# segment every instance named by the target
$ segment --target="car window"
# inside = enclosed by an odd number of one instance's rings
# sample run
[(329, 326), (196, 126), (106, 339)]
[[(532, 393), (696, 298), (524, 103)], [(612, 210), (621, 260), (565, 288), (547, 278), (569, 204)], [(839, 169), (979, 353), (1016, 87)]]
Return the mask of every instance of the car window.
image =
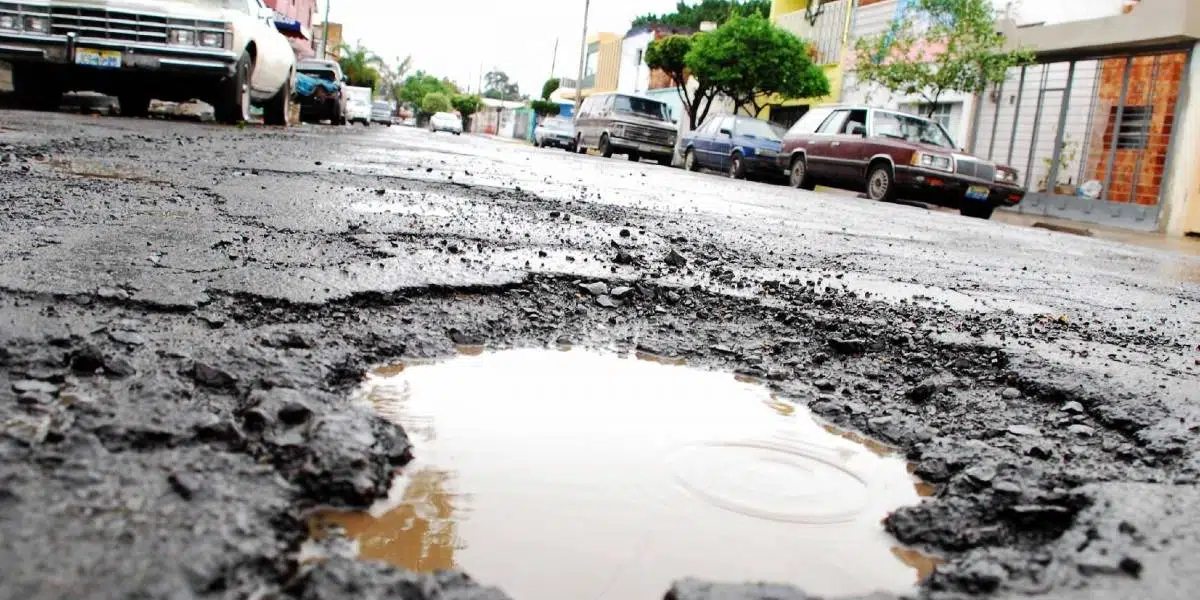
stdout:
[(838, 110), (830, 114), (816, 132), (823, 134), (832, 134), (838, 132), (842, 125), (846, 121), (850, 111), (848, 110)]
[(809, 111), (800, 118), (791, 128), (787, 133), (790, 136), (811, 134), (816, 132), (820, 126), (833, 111), (831, 108), (816, 108)]
[(629, 96), (620, 95), (614, 97), (613, 110), (618, 113), (634, 115), (664, 121), (669, 120), (667, 108), (665, 104), (654, 100)]
[(774, 140), (781, 140), (786, 133), (784, 129), (776, 124), (752, 118), (736, 119), (736, 131), (737, 135), (750, 136), (761, 139)]
[(733, 131), (734, 125), (735, 120), (731, 117), (726, 117), (721, 120), (720, 129), (725, 130)]
[(844, 124), (840, 129), (839, 132), (843, 134), (850, 134), (856, 125), (862, 126), (865, 128), (867, 121), (867, 110), (854, 110), (849, 112), (849, 114)]
[(953, 141), (941, 126), (936, 122), (908, 115), (883, 111), (876, 111), (872, 120), (872, 134), (876, 136), (903, 140), (913, 143), (920, 143), (952, 149), (956, 148)]

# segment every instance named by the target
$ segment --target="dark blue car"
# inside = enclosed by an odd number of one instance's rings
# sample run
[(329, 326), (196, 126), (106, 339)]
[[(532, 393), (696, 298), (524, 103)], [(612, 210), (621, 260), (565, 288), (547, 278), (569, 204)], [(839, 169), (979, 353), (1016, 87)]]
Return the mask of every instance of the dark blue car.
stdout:
[(786, 131), (778, 125), (746, 116), (735, 116), (723, 115), (709, 118), (702, 126), (684, 136), (683, 145), (685, 169), (696, 171), (705, 168), (727, 172), (730, 177), (737, 179), (753, 176), (782, 177), (782, 172), (776, 161), (782, 149), (782, 140)]

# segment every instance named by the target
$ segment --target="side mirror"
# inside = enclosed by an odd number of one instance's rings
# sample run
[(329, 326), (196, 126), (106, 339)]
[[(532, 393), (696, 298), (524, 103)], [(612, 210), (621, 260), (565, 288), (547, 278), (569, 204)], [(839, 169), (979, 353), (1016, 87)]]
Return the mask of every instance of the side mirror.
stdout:
[(851, 127), (850, 134), (856, 136), (865, 137), (867, 132), (865, 126), (861, 124), (855, 124)]
[(727, 128), (721, 128), (720, 130), (720, 134), (730, 136), (732, 136), (732, 132), (731, 129)]

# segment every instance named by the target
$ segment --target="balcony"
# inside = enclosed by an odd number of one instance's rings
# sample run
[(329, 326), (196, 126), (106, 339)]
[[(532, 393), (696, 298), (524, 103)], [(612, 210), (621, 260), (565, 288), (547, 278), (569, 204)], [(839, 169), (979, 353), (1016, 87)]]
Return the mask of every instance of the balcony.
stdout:
[(808, 42), (815, 50), (814, 62), (821, 65), (836, 64), (840, 62), (846, 34), (846, 22), (850, 13), (852, 0), (823, 0), (821, 6), (822, 11), (814, 24), (810, 24), (804, 8), (777, 16), (776, 24)]

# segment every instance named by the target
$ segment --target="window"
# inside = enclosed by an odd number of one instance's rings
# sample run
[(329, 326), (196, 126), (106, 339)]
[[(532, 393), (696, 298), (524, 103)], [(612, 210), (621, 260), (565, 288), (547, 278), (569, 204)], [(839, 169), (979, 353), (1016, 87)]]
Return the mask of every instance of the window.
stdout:
[(790, 128), (798, 122), (810, 109), (809, 105), (804, 105), (787, 107), (776, 105), (770, 107), (770, 120), (786, 129)]
[(855, 126), (866, 126), (867, 118), (867, 110), (854, 110), (850, 112), (846, 121), (839, 131), (840, 134), (848, 135), (851, 134)]
[(929, 120), (903, 114), (883, 111), (875, 111), (872, 120), (872, 135), (904, 140), (910, 142), (928, 144), (954, 150), (954, 144), (950, 137), (940, 125)]
[(644, 49), (638, 49), (636, 55), (636, 60), (635, 64), (639, 66), (643, 63), (644, 53)]
[(630, 96), (619, 95), (615, 97), (615, 104), (614, 109), (617, 112), (652, 118), (656, 120), (668, 120), (668, 114), (665, 104), (654, 100)]
[(739, 135), (769, 140), (781, 140), (786, 132), (783, 128), (773, 123), (752, 118), (742, 118), (736, 120), (736, 133)]
[(846, 110), (839, 110), (833, 112), (822, 124), (818, 129), (816, 133), (825, 134), (833, 134), (840, 130), (841, 125), (844, 123), (850, 111)]
[(1116, 129), (1116, 148), (1121, 149), (1143, 149), (1147, 147), (1148, 137), (1152, 115), (1152, 107), (1144, 105), (1138, 106), (1126, 106), (1122, 112), (1118, 107), (1111, 107), (1110, 126), (1117, 121), (1118, 112), (1120, 112), (1120, 122)]
[[(805, 135), (815, 133), (818, 129), (832, 112), (832, 109), (826, 108), (816, 108), (807, 112), (796, 121), (789, 131), (789, 135)], [(774, 109), (772, 113), (774, 116)]]
[(717, 125), (722, 119), (718, 117), (708, 118), (706, 122), (698, 128), (697, 132), (704, 135), (710, 135), (716, 132)]

